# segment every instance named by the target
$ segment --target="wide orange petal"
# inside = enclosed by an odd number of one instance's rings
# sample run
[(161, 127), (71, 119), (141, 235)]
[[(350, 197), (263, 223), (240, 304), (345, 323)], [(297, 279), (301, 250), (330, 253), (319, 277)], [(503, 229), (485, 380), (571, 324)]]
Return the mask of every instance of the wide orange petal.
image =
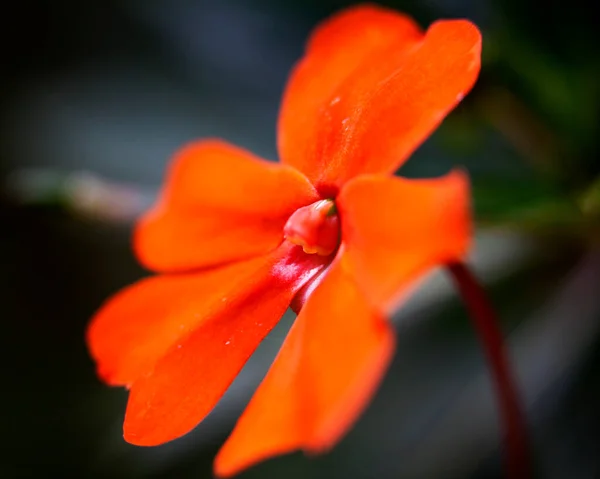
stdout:
[(430, 269), (448, 262), (462, 260), (467, 251), (471, 237), (471, 223), (468, 179), (464, 173), (456, 171), (435, 179), (412, 180), (379, 176), (365, 176), (354, 179), (343, 188), (337, 201), (342, 223), (342, 235), (346, 253), (343, 259), (343, 266), (356, 280), (373, 305), (384, 312), (390, 312), (406, 292), (406, 288)]
[(194, 274), (161, 275), (144, 279), (122, 290), (107, 301), (94, 316), (87, 332), (87, 339), (91, 354), (96, 361), (99, 376), (112, 385), (129, 385), (142, 374), (152, 369), (156, 361), (175, 343), (190, 334), (199, 325), (223, 309), (222, 298), (243, 296), (251, 289), (258, 275), (266, 275), (274, 260), (271, 256), (254, 259)]
[[(302, 248), (285, 242), (274, 254), (239, 265), (227, 267), (227, 273), (215, 272), (211, 277), (189, 278), (190, 284), (179, 284), (181, 291), (175, 291), (177, 285), (163, 278), (163, 288), (153, 292), (162, 296), (159, 301), (147, 296), (153, 291), (146, 290), (146, 297), (130, 297), (129, 317), (121, 317), (121, 322), (128, 320), (135, 322), (135, 326), (115, 326), (116, 334), (126, 330), (126, 341), (113, 340), (112, 347), (133, 348), (133, 357), (123, 351), (120, 373), (139, 373), (131, 385), (124, 426), (125, 439), (134, 444), (147, 446), (161, 444), (176, 438), (190, 431), (211, 411), (261, 341), (280, 319), (298, 290), (325, 266), (327, 258), (302, 253)], [(145, 319), (140, 313), (149, 311), (153, 305), (159, 310)], [(133, 332), (138, 333), (138, 341), (133, 340)], [(145, 329), (150, 322), (150, 331)], [(112, 317), (114, 327), (116, 317)]]
[[(297, 288), (296, 281), (306, 281), (306, 274), (313, 274), (312, 264), (319, 266), (326, 259), (300, 256), (301, 247), (291, 247), (287, 242), (274, 252), (265, 256), (192, 274), (160, 275), (144, 279), (122, 290), (107, 301), (94, 316), (87, 331), (87, 341), (92, 356), (96, 361), (99, 375), (107, 382), (113, 385), (129, 385), (140, 376), (153, 368), (157, 360), (163, 356), (167, 350), (213, 318), (227, 313), (229, 306), (243, 300), (256, 298), (273, 284), (278, 288), (286, 290), (286, 297)], [(297, 265), (288, 263), (300, 257)]]
[(297, 209), (318, 199), (314, 189), (302, 174), (290, 167), (262, 160), (241, 149), (217, 140), (209, 140), (190, 144), (176, 154), (164, 188), (157, 204), (139, 221), (134, 236), (134, 249), (140, 261), (148, 268), (158, 271), (179, 271), (222, 264), (230, 261), (244, 259), (272, 251), (283, 239), (283, 228), (290, 215)]
[(301, 170), (323, 194), (334, 194), (346, 180), (363, 173), (390, 173), (396, 170), (436, 127), (474, 84), (480, 68), (481, 37), (477, 27), (465, 20), (437, 21), (423, 34), (410, 18), (391, 10), (374, 6), (358, 6), (335, 16), (318, 28), (308, 44), (306, 53), (293, 71), (284, 96), (278, 128), (279, 153), (283, 162)]
[(334, 445), (350, 427), (369, 401), (380, 381), (393, 353), (394, 335), (386, 321), (371, 309), (353, 281), (336, 262), (332, 265), (322, 282), (311, 295), (291, 329), (275, 361), (215, 461), (215, 471), (218, 476), (230, 476), (261, 460), (297, 449), (302, 449), (310, 453), (324, 452)]

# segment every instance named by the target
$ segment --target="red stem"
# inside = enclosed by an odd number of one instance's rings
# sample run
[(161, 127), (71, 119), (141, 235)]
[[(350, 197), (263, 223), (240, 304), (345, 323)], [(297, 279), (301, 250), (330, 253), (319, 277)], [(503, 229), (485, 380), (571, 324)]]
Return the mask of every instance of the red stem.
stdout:
[(531, 477), (526, 429), (513, 377), (511, 372), (502, 334), (499, 328), (499, 322), (482, 288), (467, 267), (461, 263), (454, 263), (447, 266), (452, 276), (470, 313), (473, 323), (483, 347), (493, 378), (500, 410), (501, 420), (506, 440), (505, 447), (505, 459), (506, 477), (510, 479), (526, 479)]

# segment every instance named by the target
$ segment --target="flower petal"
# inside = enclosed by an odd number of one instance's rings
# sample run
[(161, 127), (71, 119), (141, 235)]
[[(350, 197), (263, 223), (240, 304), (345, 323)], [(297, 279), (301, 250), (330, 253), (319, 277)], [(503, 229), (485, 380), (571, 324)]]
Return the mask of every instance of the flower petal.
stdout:
[(274, 258), (262, 257), (193, 274), (161, 275), (144, 279), (122, 290), (105, 303), (93, 318), (87, 333), (88, 344), (93, 358), (97, 361), (98, 375), (110, 384), (128, 386), (144, 373), (152, 369), (155, 363), (174, 344), (187, 336), (205, 321), (223, 310), (226, 303), (221, 300), (228, 297), (239, 298), (252, 289), (258, 275), (267, 275)]
[[(322, 270), (329, 259), (303, 253), (302, 248), (286, 243), (266, 259), (256, 259), (240, 266), (230, 266), (227, 273), (214, 273), (217, 277), (198, 279), (198, 284), (186, 284), (183, 296), (170, 285), (162, 291), (163, 295), (159, 302), (146, 297), (150, 304), (134, 303), (130, 316), (138, 323), (135, 328), (126, 326), (127, 332), (144, 329), (143, 318), (135, 313), (141, 309), (147, 311), (153, 304), (163, 308), (160, 318), (151, 317), (151, 332), (145, 331), (138, 346), (153, 362), (152, 367), (143, 370), (141, 363), (136, 371), (143, 373), (132, 382), (124, 426), (124, 433), (126, 441), (139, 445), (158, 445), (176, 438), (190, 431), (211, 411), (258, 345), (279, 320), (297, 291), (313, 276)], [(228, 281), (228, 291), (220, 284), (205, 286), (214, 281)], [(120, 346), (137, 348), (133, 340)], [(178, 326), (184, 326), (184, 331), (177, 339)], [(194, 289), (201, 284), (206, 285), (201, 289)]]
[(379, 176), (365, 176), (354, 179), (342, 189), (337, 202), (342, 222), (342, 235), (345, 247), (344, 266), (353, 276), (374, 306), (389, 313), (406, 292), (406, 288), (430, 269), (448, 262), (462, 259), (470, 243), (471, 226), (468, 179), (464, 173), (456, 171), (436, 179), (412, 180)]
[(158, 271), (179, 271), (217, 265), (266, 253), (276, 248), (283, 239), (282, 232), (286, 221), (295, 210), (318, 199), (314, 190), (305, 177), (291, 167), (262, 160), (243, 150), (217, 140), (196, 142), (184, 148), (175, 156), (166, 185), (158, 202), (140, 221), (135, 232), (134, 247), (140, 261), (148, 268)]
[(300, 448), (312, 453), (322, 452), (332, 447), (350, 427), (369, 401), (380, 381), (393, 352), (394, 340), (393, 332), (383, 318), (373, 312), (351, 278), (343, 271), (339, 262), (333, 264), (321, 283), (311, 295), (289, 333), (275, 361), (215, 461), (215, 471), (218, 476), (230, 476), (261, 460)]
[(279, 249), (265, 256), (192, 274), (160, 275), (144, 279), (122, 290), (107, 301), (94, 316), (87, 331), (87, 341), (92, 357), (97, 361), (98, 373), (108, 384), (128, 386), (140, 376), (153, 368), (156, 362), (175, 344), (180, 342), (196, 329), (219, 315), (228, 314), (228, 309), (239, 302), (252, 299), (274, 284), (276, 288), (284, 288), (287, 297), (298, 287), (297, 282), (306, 281), (306, 274), (313, 274), (312, 267), (319, 267), (326, 259), (299, 254), (302, 250), (285, 242)]
[(315, 178), (329, 159), (317, 157), (326, 148), (315, 141), (325, 142), (320, 128), (327, 120), (328, 111), (342, 99), (336, 93), (349, 77), (361, 74), (360, 69), (374, 53), (387, 49), (393, 46), (401, 51), (412, 48), (421, 40), (422, 33), (418, 25), (411, 18), (390, 10), (372, 5), (363, 5), (347, 9), (326, 21), (315, 30), (308, 42), (305, 55), (294, 68), (284, 94), (278, 125), (278, 147), (281, 160), (299, 168)]
[(474, 84), (480, 68), (481, 37), (478, 29), (466, 20), (437, 21), (423, 35), (411, 19), (393, 11), (373, 6), (360, 6), (348, 10), (324, 23), (309, 41), (306, 53), (293, 72), (285, 93), (278, 128), (279, 154), (284, 163), (294, 166), (307, 175), (321, 193), (334, 195), (344, 182), (361, 173), (390, 173), (396, 170), (436, 127)]

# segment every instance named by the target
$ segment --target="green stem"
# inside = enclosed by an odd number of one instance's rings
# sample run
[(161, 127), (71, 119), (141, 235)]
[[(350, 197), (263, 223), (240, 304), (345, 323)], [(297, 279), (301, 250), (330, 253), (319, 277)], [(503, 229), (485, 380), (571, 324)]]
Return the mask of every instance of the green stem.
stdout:
[(482, 288), (467, 267), (461, 263), (454, 263), (447, 266), (452, 276), (470, 313), (473, 324), (483, 347), (494, 382), (505, 440), (505, 458), (506, 478), (511, 479), (525, 479), (532, 477), (526, 429), (513, 376), (510, 369), (505, 346), (497, 318)]

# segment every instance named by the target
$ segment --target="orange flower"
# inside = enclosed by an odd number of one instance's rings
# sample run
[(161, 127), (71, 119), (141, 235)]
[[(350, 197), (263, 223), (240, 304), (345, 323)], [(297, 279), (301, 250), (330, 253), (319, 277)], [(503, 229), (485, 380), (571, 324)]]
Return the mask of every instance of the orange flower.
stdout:
[(195, 142), (177, 153), (159, 202), (142, 218), (135, 233), (135, 251), (143, 264), (159, 274), (122, 290), (100, 309), (88, 330), (88, 343), (101, 377), (108, 383), (131, 389), (124, 424), (125, 439), (134, 444), (151, 446), (170, 441), (190, 431), (211, 411), (252, 353), (290, 305), (300, 312), (277, 357), (215, 461), (215, 472), (227, 477), (260, 460), (297, 449), (316, 453), (328, 450), (347, 431), (371, 398), (394, 351), (394, 334), (386, 318), (417, 280), (434, 267), (461, 260), (469, 246), (470, 230), (468, 181), (461, 171), (437, 179), (411, 180), (390, 176), (427, 137), (473, 85), (480, 69), (481, 38), (476, 26), (465, 20), (437, 21), (425, 33), (407, 16), (376, 6), (360, 6), (346, 10), (320, 25), (310, 38), (304, 58), (294, 68), (284, 96), (278, 127), (279, 164), (264, 161), (241, 149), (217, 140)]

